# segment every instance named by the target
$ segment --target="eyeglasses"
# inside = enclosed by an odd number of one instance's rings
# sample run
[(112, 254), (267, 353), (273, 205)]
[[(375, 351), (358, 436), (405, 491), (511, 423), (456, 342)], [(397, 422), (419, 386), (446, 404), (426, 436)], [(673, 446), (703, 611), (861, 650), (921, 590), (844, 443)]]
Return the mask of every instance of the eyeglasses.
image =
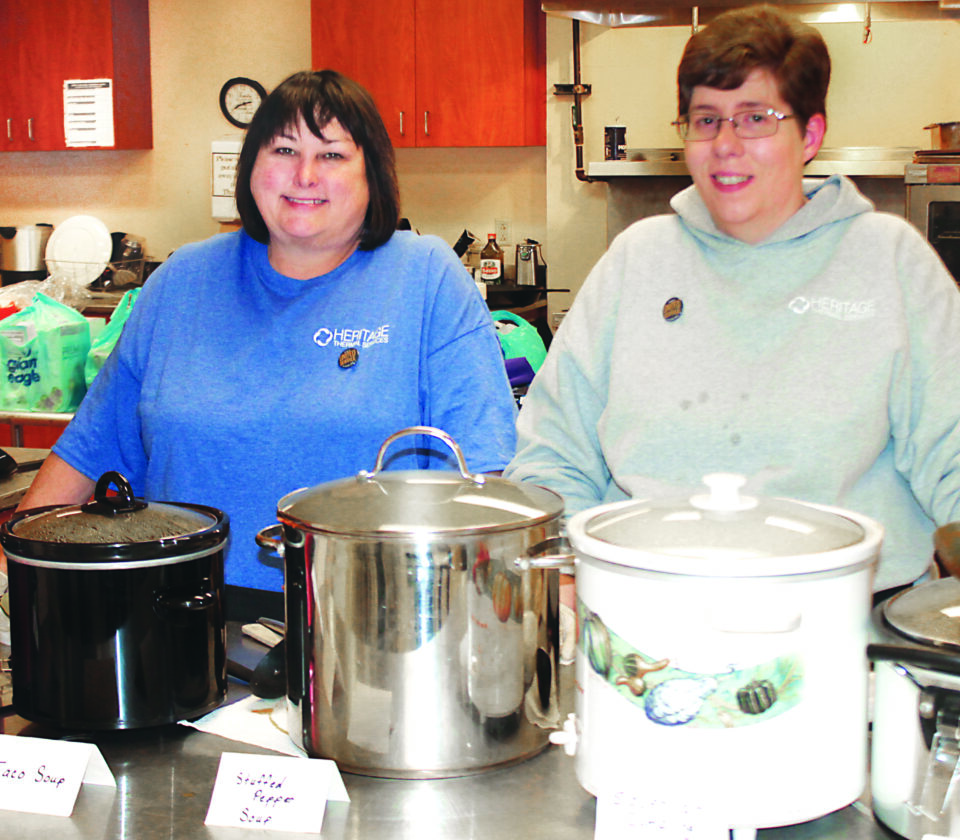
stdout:
[(698, 114), (692, 118), (688, 115), (683, 116), (672, 122), (683, 141), (705, 141), (715, 139), (719, 134), (722, 124), (726, 122), (731, 123), (735, 135), (742, 139), (757, 139), (774, 135), (777, 131), (780, 121), (797, 116), (792, 114), (784, 114), (769, 108), (739, 112), (730, 117), (722, 117), (716, 114)]

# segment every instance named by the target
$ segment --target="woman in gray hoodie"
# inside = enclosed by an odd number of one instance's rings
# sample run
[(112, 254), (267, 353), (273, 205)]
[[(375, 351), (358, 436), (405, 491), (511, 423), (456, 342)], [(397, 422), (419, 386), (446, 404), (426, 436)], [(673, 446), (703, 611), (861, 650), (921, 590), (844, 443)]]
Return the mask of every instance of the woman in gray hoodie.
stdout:
[(585, 281), (529, 391), (518, 421), (519, 448), (505, 475), (542, 484), (562, 494), (569, 512), (624, 498), (683, 493), (699, 486), (706, 472), (745, 474), (750, 492), (846, 507), (877, 518), (887, 530), (875, 587), (878, 591), (911, 583), (929, 567), (934, 526), (960, 519), (960, 300), (955, 282), (924, 238), (902, 218), (878, 212), (847, 178), (803, 179), (803, 167), (819, 150), (826, 128), (825, 103), (830, 71), (828, 50), (817, 31), (768, 6), (725, 12), (689, 40), (678, 70), (679, 128), (694, 185), (672, 198), (673, 214), (642, 219), (619, 235)]

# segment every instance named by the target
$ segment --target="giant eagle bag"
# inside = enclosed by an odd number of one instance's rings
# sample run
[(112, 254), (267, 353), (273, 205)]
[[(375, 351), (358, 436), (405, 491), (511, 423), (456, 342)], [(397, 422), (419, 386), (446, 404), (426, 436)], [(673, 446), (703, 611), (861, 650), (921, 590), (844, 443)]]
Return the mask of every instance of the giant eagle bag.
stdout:
[(0, 322), (0, 365), (4, 374), (0, 392), (0, 408), (15, 411), (69, 412), (78, 407), (86, 391), (83, 369), (90, 346), (90, 324), (81, 313), (38, 292), (30, 305)]
[(122, 331), (140, 291), (138, 287), (126, 292), (115, 309), (109, 321), (100, 333), (92, 342), (86, 360), (84, 370), (85, 383), (88, 388), (106, 361), (120, 337)]

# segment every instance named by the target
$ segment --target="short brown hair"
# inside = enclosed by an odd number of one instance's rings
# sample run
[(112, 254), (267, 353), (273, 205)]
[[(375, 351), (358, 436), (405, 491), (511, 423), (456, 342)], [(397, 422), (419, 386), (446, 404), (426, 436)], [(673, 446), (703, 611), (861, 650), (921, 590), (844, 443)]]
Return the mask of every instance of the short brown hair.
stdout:
[(235, 193), (238, 211), (245, 230), (255, 240), (266, 244), (269, 240), (269, 231), (252, 195), (250, 184), (252, 171), (260, 150), (284, 130), (296, 124), (301, 116), (313, 135), (321, 137), (322, 128), (333, 119), (337, 120), (363, 152), (369, 195), (369, 201), (358, 246), (362, 250), (371, 250), (385, 243), (396, 229), (400, 212), (400, 200), (393, 147), (371, 95), (359, 84), (335, 71), (327, 69), (319, 71), (303, 71), (290, 76), (268, 95), (257, 111), (249, 127), (239, 156)]
[(761, 5), (723, 12), (688, 40), (678, 70), (678, 115), (685, 116), (688, 112), (693, 90), (698, 85), (729, 91), (738, 88), (754, 69), (767, 69), (776, 80), (781, 97), (788, 103), (803, 130), (812, 116), (819, 113), (826, 119), (826, 98), (831, 68), (829, 53), (821, 35), (816, 29), (771, 6)]

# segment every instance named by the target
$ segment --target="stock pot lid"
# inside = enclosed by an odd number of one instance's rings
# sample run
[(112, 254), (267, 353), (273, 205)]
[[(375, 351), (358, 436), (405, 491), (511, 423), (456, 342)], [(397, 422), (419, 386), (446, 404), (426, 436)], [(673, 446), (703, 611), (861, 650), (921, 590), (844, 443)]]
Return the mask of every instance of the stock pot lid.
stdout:
[[(216, 509), (203, 506), (164, 502), (146, 502), (135, 498), (127, 479), (117, 472), (106, 472), (98, 479), (93, 501), (81, 505), (45, 507), (19, 512), (0, 528), (0, 542), (7, 553), (22, 558), (70, 562), (105, 561), (177, 556), (206, 549), (224, 543), (228, 529), (227, 516)], [(109, 494), (110, 486), (116, 486), (116, 494)]]
[(403, 535), (421, 533), (456, 533), (469, 531), (508, 530), (532, 525), (559, 517), (563, 509), (562, 499), (551, 491), (531, 484), (517, 483), (493, 476), (480, 476), (481, 484), (454, 471), (414, 470), (380, 472), (373, 476), (361, 475), (295, 491), (282, 498), (278, 504), (278, 518), (283, 522), (316, 531), (361, 536)]
[(880, 608), (886, 623), (893, 629), (905, 637), (916, 642), (960, 649), (960, 580), (951, 577), (919, 584), (904, 590), (885, 601)]
[(569, 524), (569, 536), (578, 554), (634, 568), (680, 574), (718, 576), (775, 576), (832, 570), (868, 561), (873, 563), (883, 530), (878, 524), (857, 514), (785, 499), (747, 496), (739, 492), (746, 479), (733, 474), (712, 474), (703, 478), (710, 491), (676, 499), (637, 499), (590, 509), (577, 514)]

